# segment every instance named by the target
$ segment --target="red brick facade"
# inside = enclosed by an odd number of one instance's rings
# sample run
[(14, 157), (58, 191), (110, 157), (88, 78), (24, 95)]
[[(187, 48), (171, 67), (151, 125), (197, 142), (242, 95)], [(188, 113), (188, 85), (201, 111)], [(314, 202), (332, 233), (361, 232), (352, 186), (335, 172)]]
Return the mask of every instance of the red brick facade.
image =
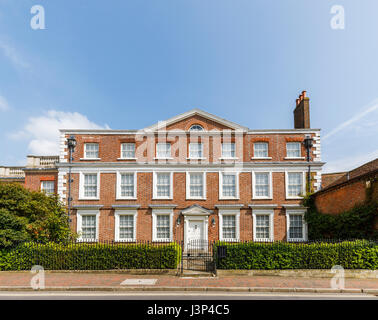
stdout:
[(370, 199), (378, 199), (378, 159), (376, 159), (348, 172), (338, 174), (339, 178), (325, 186), (318, 192), (314, 194), (315, 200), (315, 204), (318, 210), (323, 213), (334, 214), (338, 214), (351, 209), (355, 206), (368, 200), (368, 196), (370, 193)]
[(53, 169), (49, 168), (51, 169), (39, 170), (25, 170), (25, 187), (31, 190), (36, 191), (41, 191), (41, 187), (42, 181), (54, 181), (54, 189), (56, 194), (57, 192), (58, 169)]
[[(115, 215), (118, 210), (129, 210), (137, 213), (135, 240), (153, 240), (154, 227), (153, 220), (154, 212), (166, 211), (170, 216), (170, 225), (171, 239), (185, 239), (190, 221), (203, 218), (204, 225), (200, 225), (202, 232), (201, 237), (212, 240), (221, 238), (219, 233), (225, 225), (220, 226), (220, 214), (235, 213), (238, 220), (237, 240), (254, 240), (254, 215), (273, 213), (273, 220), (268, 229), (274, 232), (270, 240), (287, 240), (287, 213), (304, 213), (300, 197), (293, 199), (287, 197), (287, 172), (300, 172), (303, 176), (302, 190), (305, 190), (305, 179), (307, 170), (306, 151), (302, 143), (306, 135), (311, 135), (316, 141), (311, 153), (312, 171), (316, 173), (312, 185), (316, 190), (320, 185), (320, 172), (323, 164), (320, 160), (320, 146), (319, 129), (251, 130), (199, 110), (195, 110), (166, 121), (163, 131), (155, 126), (136, 132), (103, 130), (104, 131), (67, 130), (61, 132), (61, 157), (59, 165), (58, 192), (63, 199), (68, 199), (68, 160), (67, 138), (74, 134), (77, 144), (73, 154), (72, 171), (72, 229), (80, 231), (82, 226), (77, 224), (78, 218), (87, 212), (98, 213), (97, 234), (96, 240), (114, 240), (117, 229)], [(205, 172), (206, 200), (187, 200), (187, 172)], [(136, 174), (136, 198), (131, 200), (117, 199), (117, 176), (118, 172), (127, 172)], [(234, 199), (220, 200), (220, 177), (226, 169), (238, 173), (238, 196)], [(169, 199), (155, 199), (153, 190), (155, 181), (154, 172), (169, 172), (173, 175), (171, 188), (173, 193)], [(271, 195), (266, 199), (257, 199), (253, 197), (253, 172), (268, 172), (271, 176)], [(83, 179), (85, 173), (98, 173), (97, 185), (99, 192), (96, 199), (82, 199)], [(188, 159), (188, 145), (191, 141), (202, 142), (204, 159), (198, 162)], [(171, 158), (167, 160), (156, 160), (156, 143), (165, 140), (171, 144)], [(121, 159), (121, 143), (135, 143), (135, 159), (129, 160)], [(221, 143), (235, 142), (235, 158), (230, 160), (222, 159)], [(287, 142), (299, 142), (301, 146), (300, 157), (288, 159), (286, 148)], [(257, 142), (268, 142), (268, 156), (260, 159), (256, 159), (253, 144)], [(85, 159), (85, 143), (98, 143), (98, 158), (94, 160)], [(188, 132), (192, 125), (200, 125), (205, 130), (198, 132)], [(194, 205), (193, 213), (184, 211)], [(212, 210), (209, 213), (200, 210)], [(197, 212), (198, 207), (201, 213)]]

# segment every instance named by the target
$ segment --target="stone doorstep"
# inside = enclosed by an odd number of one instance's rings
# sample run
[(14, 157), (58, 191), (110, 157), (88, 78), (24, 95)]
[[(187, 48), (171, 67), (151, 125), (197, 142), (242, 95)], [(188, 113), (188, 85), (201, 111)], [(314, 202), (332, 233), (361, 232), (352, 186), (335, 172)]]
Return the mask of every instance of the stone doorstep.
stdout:
[(156, 287), (142, 286), (134, 287), (130, 286), (126, 287), (98, 286), (82, 286), (60, 287), (47, 287), (44, 289), (35, 290), (30, 287), (20, 286), (0, 286), (0, 292), (13, 291), (32, 291), (36, 292), (53, 291), (110, 291), (119, 292), (148, 291), (153, 292), (164, 291), (162, 292), (172, 291), (181, 292), (179, 291), (192, 292), (278, 292), (285, 293), (285, 292), (296, 293), (356, 293), (374, 294), (378, 295), (378, 289), (363, 289), (351, 288), (343, 289), (321, 288), (294, 288), (272, 287)]

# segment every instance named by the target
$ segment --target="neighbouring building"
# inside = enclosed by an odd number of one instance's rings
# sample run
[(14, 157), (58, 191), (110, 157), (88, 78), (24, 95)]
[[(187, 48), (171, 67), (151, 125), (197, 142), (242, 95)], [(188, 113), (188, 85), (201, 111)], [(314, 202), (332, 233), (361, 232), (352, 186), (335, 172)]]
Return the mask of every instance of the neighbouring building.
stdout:
[[(68, 200), (68, 174), (71, 169), (72, 209), (70, 213), (72, 228), (80, 233), (80, 240), (85, 241), (109, 240), (114, 241), (134, 241), (139, 240), (160, 241), (184, 240), (186, 246), (195, 240), (219, 240), (236, 241), (243, 240), (266, 241), (281, 240), (302, 241), (307, 239), (307, 226), (304, 219), (305, 208), (301, 204), (306, 185), (306, 175), (309, 164), (306, 160), (306, 152), (303, 142), (308, 134), (314, 141), (310, 156), (312, 177), (311, 182), (313, 190), (319, 190), (321, 186), (321, 169), (324, 164), (321, 160), (320, 129), (310, 129), (309, 100), (304, 90), (297, 100), (294, 112), (294, 129), (253, 130), (198, 109), (189, 111), (141, 130), (61, 130), (57, 191), (63, 201)], [(37, 185), (46, 179), (56, 179), (56, 171), (47, 169), (26, 169), (33, 177), (27, 178), (27, 184)], [(77, 144), (70, 163), (66, 140), (71, 136), (75, 137)]]
[(59, 156), (43, 156), (27, 155), (27, 162), (26, 166), (14, 166), (10, 167), (0, 166), (0, 182), (7, 183), (18, 183), (23, 185), (27, 188), (34, 191), (43, 191), (49, 194), (57, 194), (57, 183), (58, 171), (56, 163), (59, 161)]
[(322, 183), (321, 184), (321, 188), (323, 189), (327, 187), (332, 184), (346, 174), (348, 172), (338, 172), (334, 173), (322, 173), (322, 177), (321, 179)]
[(378, 199), (378, 158), (348, 172), (333, 174), (325, 174), (332, 177), (337, 176), (339, 178), (324, 186), (323, 183), (323, 174), (322, 177), (322, 189), (314, 194), (315, 204), (318, 211), (323, 213), (332, 214), (339, 214), (352, 208), (356, 205), (364, 203), (368, 198), (369, 194), (372, 199)]

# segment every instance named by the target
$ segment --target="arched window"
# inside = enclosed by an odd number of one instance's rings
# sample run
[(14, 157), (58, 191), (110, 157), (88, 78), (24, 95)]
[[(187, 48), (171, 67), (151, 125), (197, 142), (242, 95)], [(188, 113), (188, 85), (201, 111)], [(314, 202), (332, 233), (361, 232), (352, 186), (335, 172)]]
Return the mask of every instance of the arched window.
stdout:
[(190, 131), (203, 131), (204, 129), (201, 125), (195, 124), (196, 125), (192, 125), (189, 130)]

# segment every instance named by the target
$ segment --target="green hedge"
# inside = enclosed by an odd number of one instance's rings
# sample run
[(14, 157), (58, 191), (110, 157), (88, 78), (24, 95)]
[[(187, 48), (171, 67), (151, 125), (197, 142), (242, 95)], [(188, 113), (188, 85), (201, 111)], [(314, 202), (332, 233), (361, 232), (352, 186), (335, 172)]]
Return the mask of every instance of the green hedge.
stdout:
[(104, 244), (98, 243), (94, 244), (78, 243), (64, 245), (53, 243), (42, 244), (30, 243), (25, 243), (11, 249), (0, 249), (0, 271), (13, 270), (30, 270), (33, 265), (40, 265), (46, 270), (101, 270), (124, 269), (176, 269), (181, 260), (181, 247), (174, 243), (153, 245), (155, 244)]
[(225, 245), (227, 251), (226, 258), (220, 258), (216, 257), (217, 269), (261, 269), (265, 270), (274, 269), (329, 269), (336, 265), (340, 265), (346, 269), (378, 269), (378, 244), (364, 240), (346, 241), (338, 243), (287, 243), (283, 242), (261, 243), (252, 242), (238, 243), (226, 243), (218, 242), (215, 246), (215, 253), (218, 245)]

